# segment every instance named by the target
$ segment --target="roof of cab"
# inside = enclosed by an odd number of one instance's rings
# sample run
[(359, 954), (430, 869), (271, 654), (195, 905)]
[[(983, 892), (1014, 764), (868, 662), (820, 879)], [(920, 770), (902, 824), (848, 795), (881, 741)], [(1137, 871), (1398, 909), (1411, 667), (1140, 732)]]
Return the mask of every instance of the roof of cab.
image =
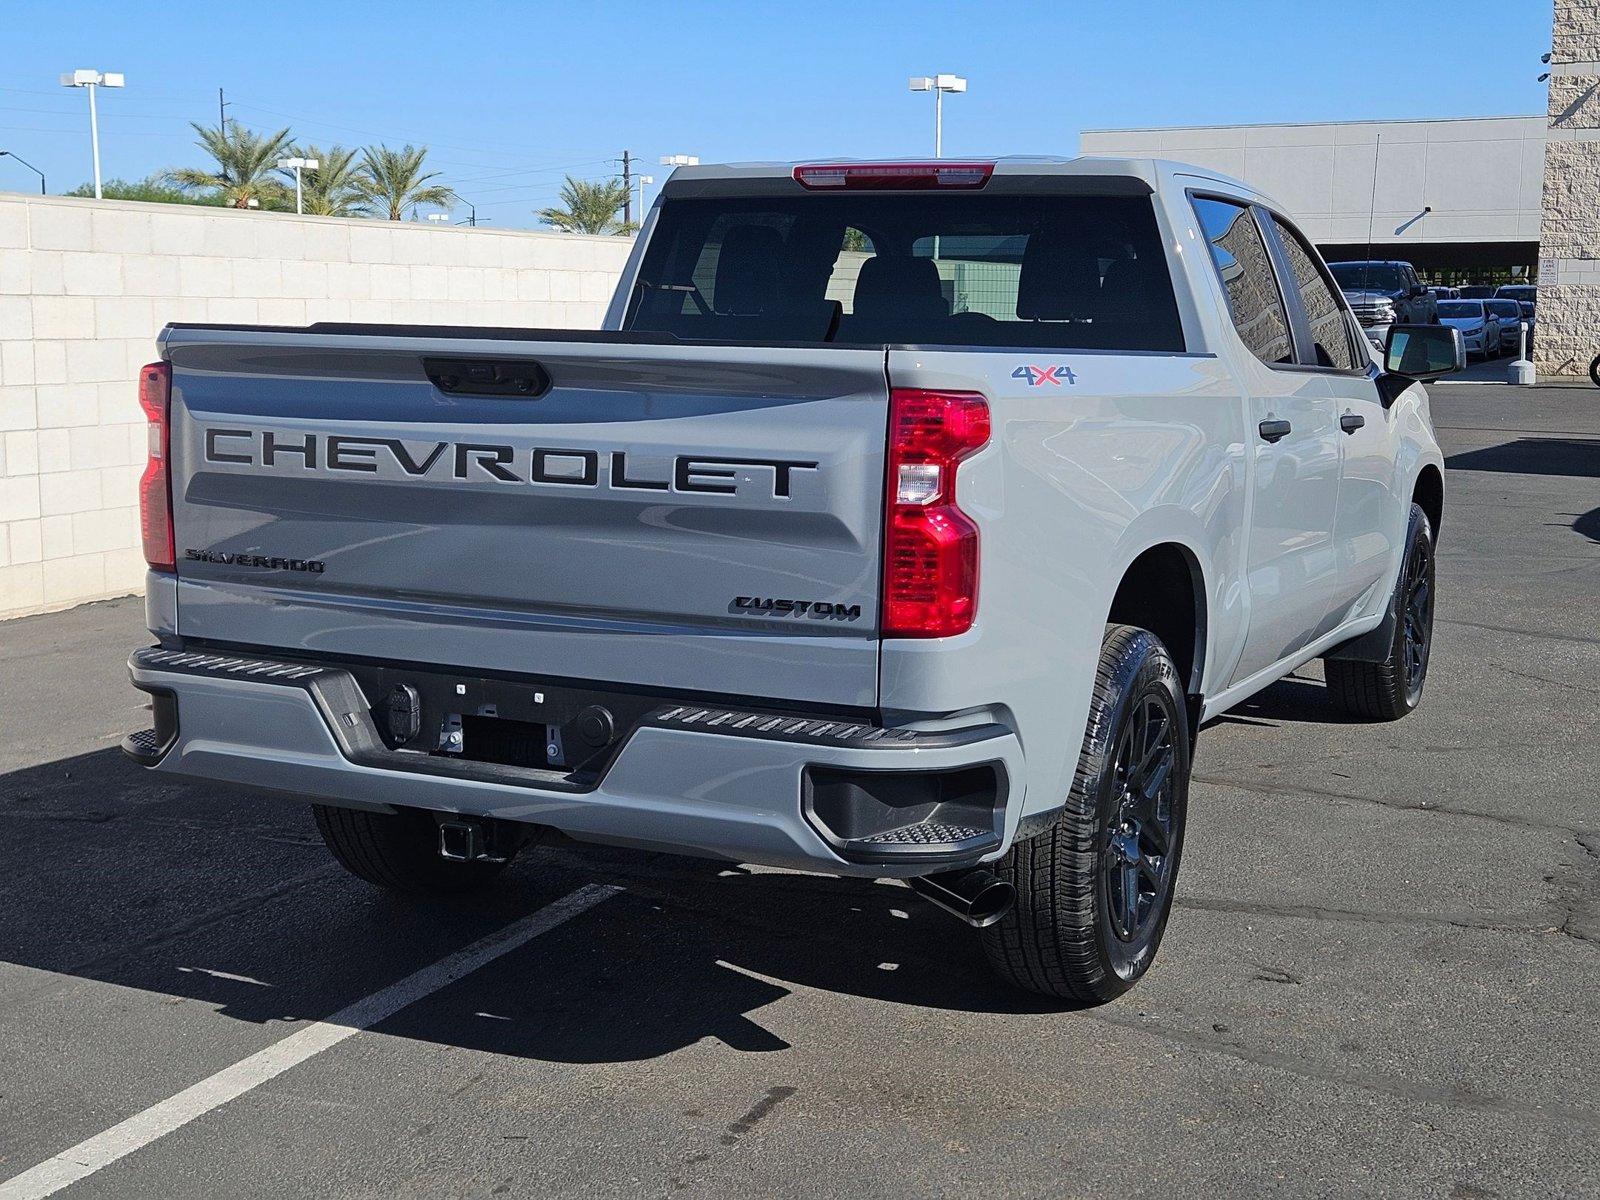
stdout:
[[(1244, 181), (1214, 170), (1173, 160), (1149, 158), (1084, 156), (1016, 156), (990, 158), (983, 156), (957, 156), (943, 160), (950, 163), (993, 162), (996, 176), (1125, 176), (1140, 179), (1154, 190), (1170, 179), (1179, 186), (1192, 186), (1191, 180), (1199, 180), (1223, 190), (1270, 202), (1270, 198)], [(760, 161), (678, 167), (671, 177), (674, 181), (712, 182), (718, 180), (747, 180), (792, 177), (795, 167), (819, 164), (888, 165), (934, 161), (924, 157), (909, 156), (898, 158), (863, 159), (847, 158), (821, 158), (792, 162)]]

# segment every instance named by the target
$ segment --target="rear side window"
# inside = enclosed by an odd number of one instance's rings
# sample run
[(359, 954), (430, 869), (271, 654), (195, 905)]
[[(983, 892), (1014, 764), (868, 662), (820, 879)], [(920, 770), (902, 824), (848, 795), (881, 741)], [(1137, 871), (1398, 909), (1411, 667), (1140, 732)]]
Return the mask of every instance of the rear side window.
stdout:
[(1242, 340), (1255, 356), (1267, 364), (1288, 364), (1294, 361), (1287, 314), (1278, 288), (1265, 244), (1248, 207), (1217, 199), (1195, 198), (1194, 207), (1210, 248), (1211, 256), (1226, 291), (1232, 320)]
[(631, 299), (626, 328), (710, 341), (785, 341), (1181, 352), (1186, 349), (1166, 258), (1149, 196), (1014, 194), (984, 191), (942, 194), (853, 193), (752, 198), (669, 198), (663, 206)]
[(1346, 370), (1362, 369), (1363, 364), (1357, 360), (1343, 306), (1296, 230), (1274, 216), (1273, 220), (1284, 249), (1309, 326), (1317, 365)]

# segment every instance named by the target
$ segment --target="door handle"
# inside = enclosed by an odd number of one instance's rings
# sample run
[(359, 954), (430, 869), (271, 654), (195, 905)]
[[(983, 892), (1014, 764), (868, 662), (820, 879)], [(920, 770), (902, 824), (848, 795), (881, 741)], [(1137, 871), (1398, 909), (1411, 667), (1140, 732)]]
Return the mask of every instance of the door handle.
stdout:
[(1346, 413), (1340, 417), (1340, 427), (1345, 434), (1352, 434), (1364, 426), (1365, 420), (1360, 414)]
[(1268, 443), (1275, 443), (1287, 436), (1291, 431), (1291, 425), (1289, 421), (1280, 419), (1262, 420), (1258, 426), (1258, 431), (1261, 438)]

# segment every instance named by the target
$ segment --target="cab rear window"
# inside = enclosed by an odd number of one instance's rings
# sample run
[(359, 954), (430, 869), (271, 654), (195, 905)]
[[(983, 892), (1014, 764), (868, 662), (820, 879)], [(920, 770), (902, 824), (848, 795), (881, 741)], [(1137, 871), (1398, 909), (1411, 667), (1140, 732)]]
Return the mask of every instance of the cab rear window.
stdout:
[(626, 328), (694, 340), (827, 342), (935, 346), (998, 346), (1181, 352), (1185, 347), (1173, 288), (1149, 196), (1008, 195), (967, 192), (943, 194), (806, 194), (777, 198), (682, 198), (665, 202), (629, 306)]

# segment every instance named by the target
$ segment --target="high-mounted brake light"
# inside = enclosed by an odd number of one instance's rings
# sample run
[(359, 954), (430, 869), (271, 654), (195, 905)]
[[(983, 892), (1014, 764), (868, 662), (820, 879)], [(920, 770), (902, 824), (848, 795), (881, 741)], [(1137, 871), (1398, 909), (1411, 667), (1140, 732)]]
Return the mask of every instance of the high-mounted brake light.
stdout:
[(913, 190), (942, 188), (963, 189), (981, 188), (989, 181), (994, 169), (994, 162), (961, 162), (938, 161), (932, 162), (851, 164), (808, 164), (795, 167), (793, 173), (794, 180), (809, 189), (868, 189)]
[(143, 552), (149, 566), (154, 570), (175, 571), (175, 548), (173, 531), (170, 470), (170, 439), (169, 420), (171, 385), (170, 363), (156, 362), (141, 369), (138, 398), (148, 422), (148, 462), (139, 482), (139, 493)]
[(984, 446), (990, 437), (990, 414), (986, 398), (975, 393), (896, 389), (891, 392), (887, 479), (883, 620), (884, 635), (899, 637), (945, 637), (967, 632), (975, 619), (978, 583), (978, 528), (956, 503), (956, 476), (959, 463)]

